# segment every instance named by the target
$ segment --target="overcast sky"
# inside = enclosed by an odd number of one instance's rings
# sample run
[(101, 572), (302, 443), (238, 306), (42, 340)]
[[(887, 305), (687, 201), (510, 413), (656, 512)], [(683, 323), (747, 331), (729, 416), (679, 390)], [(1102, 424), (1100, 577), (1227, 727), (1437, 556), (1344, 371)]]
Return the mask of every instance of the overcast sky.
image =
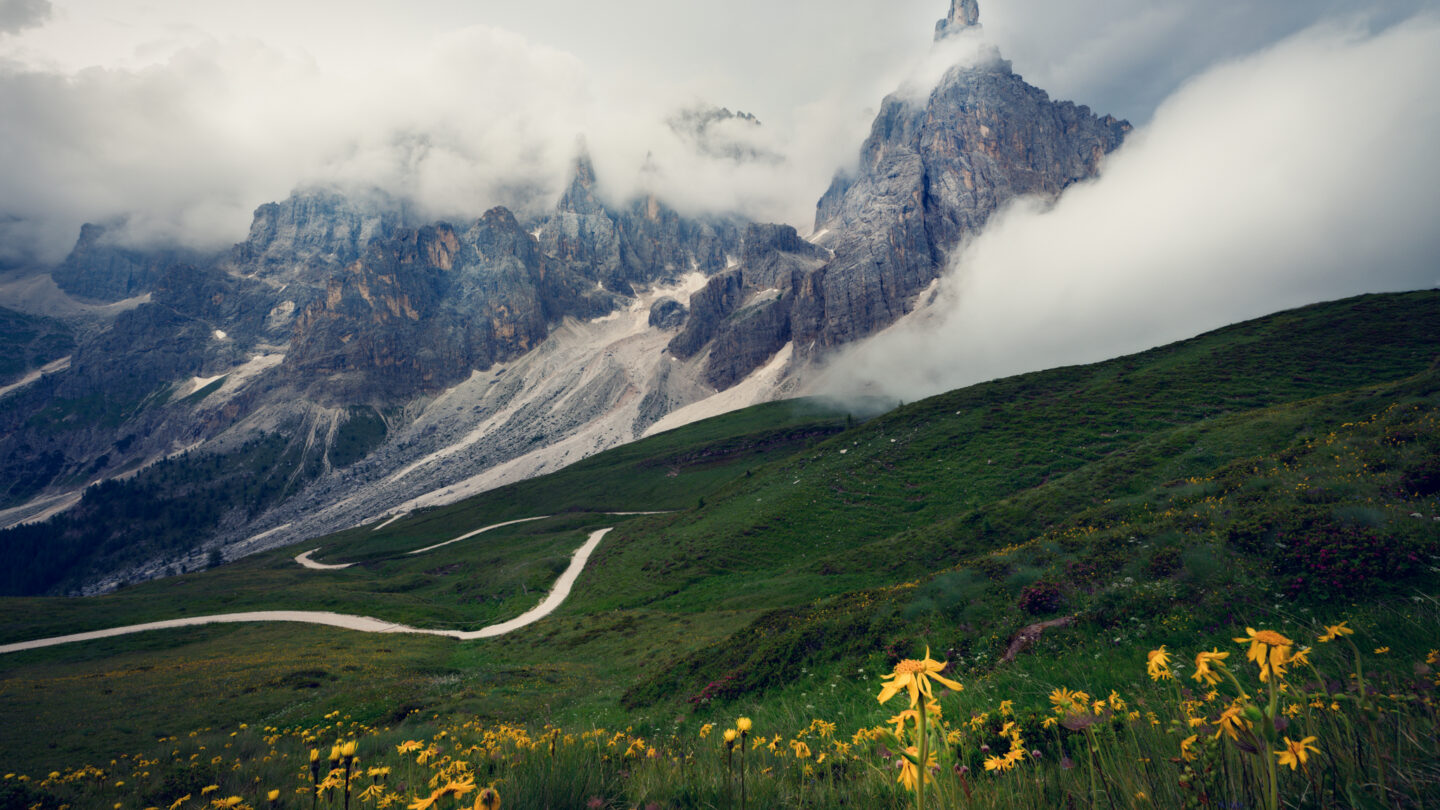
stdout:
[[(308, 183), (374, 184), (410, 197), (436, 217), (472, 217), (498, 202), (530, 212), (552, 204), (583, 136), (612, 195), (650, 187), (687, 211), (732, 210), (809, 229), (816, 199), (836, 169), (854, 157), (880, 98), (910, 76), (924, 56), (947, 0), (738, 0), (705, 4), (665, 0), (411, 0), (404, 4), (352, 0), (0, 0), (0, 262), (55, 261), (69, 249), (81, 222), (129, 217), (129, 238), (215, 248), (243, 238), (254, 207)], [(1032, 84), (1143, 126), (1184, 83), (1231, 59), (1261, 51), (1323, 21), (1358, 32), (1382, 32), (1436, 6), (1430, 0), (1218, 0), (1203, 4), (1185, 0), (981, 0), (984, 33)], [(753, 112), (765, 125), (736, 135), (787, 158), (782, 164), (743, 167), (701, 156), (663, 124), (677, 109), (703, 102)]]

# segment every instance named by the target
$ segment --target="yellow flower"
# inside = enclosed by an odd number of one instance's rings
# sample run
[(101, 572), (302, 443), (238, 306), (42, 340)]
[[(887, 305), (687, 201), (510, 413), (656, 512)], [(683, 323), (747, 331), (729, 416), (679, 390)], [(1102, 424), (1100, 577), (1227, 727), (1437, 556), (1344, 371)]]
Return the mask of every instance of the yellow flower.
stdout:
[(1163, 644), (1160, 648), (1150, 651), (1147, 655), (1147, 671), (1152, 680), (1158, 681), (1164, 679), (1169, 679), (1173, 677), (1169, 669), (1170, 657)]
[(742, 734), (748, 734), (752, 728), (752, 722), (750, 718), (746, 717), (741, 717), (737, 719), (736, 726), (737, 730)]
[(709, 735), (713, 728), (713, 723), (706, 723), (700, 728), (699, 735), (701, 739), (705, 739)]
[(341, 756), (345, 758), (352, 758), (356, 755), (358, 748), (358, 743), (352, 740), (343, 744), (340, 749)]
[(1385, 654), (1391, 651), (1389, 646), (1383, 646), (1381, 647), (1375, 648), (1374, 653), (1377, 654)]
[(202, 797), (207, 795), (218, 790), (219, 786), (215, 784), (211, 784), (202, 788), (201, 793)]
[(894, 735), (897, 737), (902, 737), (906, 723), (913, 720), (918, 728), (920, 716), (918, 711), (913, 709), (908, 709), (902, 711), (888, 720), (887, 723), (894, 726)]
[[(909, 791), (915, 791), (919, 776), (919, 771), (916, 764), (919, 759), (918, 747), (909, 746), (899, 760), (900, 773), (897, 781)], [(927, 767), (932, 768), (936, 766), (935, 756), (931, 753), (927, 759)]]
[(1300, 648), (1291, 655), (1288, 663), (1298, 665), (1306, 665), (1310, 664), (1308, 657), (1311, 648), (1307, 646)]
[(267, 800), (272, 803), (277, 802), (279, 798), (280, 794), (280, 789), (273, 789), (267, 792)]
[(1049, 698), (1058, 714), (1064, 714), (1070, 712), (1086, 710), (1090, 702), (1090, 698), (1088, 694), (1082, 691), (1072, 691), (1060, 686), (1049, 694)]
[(1013, 715), (1013, 700), (1002, 700), (999, 707), (999, 711), (1004, 715)]
[(501, 799), (497, 791), (492, 787), (487, 787), (481, 791), (477, 797), (474, 807), (477, 810), (498, 810), (501, 806)]
[(238, 796), (233, 796), (223, 799), (218, 799), (212, 800), (211, 807), (221, 810), (226, 810), (240, 805), (243, 801), (242, 797)]
[(438, 797), (435, 793), (429, 796), (418, 797), (405, 807), (409, 810), (429, 810), (434, 804)]
[(1217, 721), (1218, 730), (1215, 735), (1217, 740), (1223, 733), (1227, 735), (1233, 740), (1239, 740), (1238, 732), (1250, 729), (1253, 724), (1241, 714), (1242, 708), (1237, 704), (1233, 704), (1223, 711)]
[(1278, 676), (1284, 676), (1284, 667), (1288, 661), (1293, 641), (1274, 631), (1268, 630), (1256, 631), (1252, 628), (1247, 627), (1247, 637), (1233, 639), (1238, 643), (1250, 643), (1246, 658), (1258, 664), (1260, 671), (1260, 681), (1267, 682), (1272, 674)]
[(933, 701), (933, 693), (929, 682), (933, 680), (955, 691), (961, 691), (964, 687), (959, 683), (938, 674), (946, 667), (946, 664), (930, 658), (930, 652), (927, 646), (925, 658), (921, 660), (908, 659), (897, 662), (890, 676), (890, 680), (882, 684), (882, 689), (877, 698), (882, 705), (902, 690), (908, 690), (911, 709), (917, 705), (921, 694)]
[(1287, 736), (1284, 740), (1287, 748), (1275, 752), (1279, 765), (1289, 765), (1293, 771), (1300, 765), (1306, 764), (1308, 757), (1308, 752), (1321, 753), (1313, 744), (1318, 738), (1314, 736), (1308, 736), (1299, 741), (1293, 741)]
[(797, 759), (805, 759), (811, 757), (811, 752), (807, 744), (802, 741), (794, 740), (790, 744)]
[(1346, 626), (1346, 622), (1342, 621), (1336, 625), (1326, 625), (1326, 633), (1319, 637), (1319, 642), (1328, 643), (1345, 636), (1353, 635), (1355, 632)]
[(1200, 652), (1196, 657), (1196, 670), (1191, 677), (1198, 682), (1202, 681), (1209, 685), (1219, 684), (1221, 677), (1212, 670), (1212, 666), (1219, 669), (1224, 669), (1224, 659), (1228, 658), (1229, 652), (1220, 653), (1217, 649), (1209, 652)]
[(467, 776), (459, 781), (449, 781), (442, 789), (443, 793), (452, 794), (458, 798), (476, 789), (473, 776)]
[(1181, 756), (1186, 762), (1196, 760), (1196, 754), (1191, 751), (1192, 746), (1198, 741), (1198, 735), (1192, 735), (1181, 740)]
[[(408, 740), (396, 746), (397, 753), (401, 755), (418, 750), (423, 746), (419, 741), (412, 740)], [(312, 750), (312, 762), (318, 756), (318, 752)]]

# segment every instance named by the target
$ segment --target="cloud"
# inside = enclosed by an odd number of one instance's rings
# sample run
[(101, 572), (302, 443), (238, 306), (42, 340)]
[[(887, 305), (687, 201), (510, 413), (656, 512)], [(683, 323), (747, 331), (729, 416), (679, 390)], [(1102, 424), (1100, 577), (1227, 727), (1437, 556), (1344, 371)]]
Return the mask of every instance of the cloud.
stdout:
[[(382, 59), (356, 66), (356, 53), (324, 51), (334, 57), (328, 68), (305, 45), (327, 46), (296, 31), (278, 31), (273, 41), (243, 36), (215, 39), (198, 26), (151, 19), (127, 58), (115, 57), (108, 67), (60, 67), (64, 38), (48, 30), (0, 62), (0, 264), (57, 262), (85, 221), (125, 221), (121, 240), (133, 245), (163, 243), (217, 249), (244, 237), (254, 207), (269, 200), (285, 198), (298, 185), (378, 186), (413, 202), (422, 218), (477, 217), (497, 203), (532, 215), (552, 205), (568, 179), (579, 137), (588, 142), (607, 195), (618, 201), (638, 192), (655, 192), (688, 214), (735, 212), (805, 226), (836, 167), (854, 156), (882, 90), (912, 58), (902, 53), (864, 82), (843, 71), (834, 85), (785, 90), (797, 101), (787, 114), (734, 134), (782, 161), (739, 162), (704, 152), (665, 123), (678, 111), (701, 103), (751, 110), (727, 72), (711, 81), (646, 71), (640, 58), (633, 71), (611, 64), (605, 71), (584, 63), (571, 53), (483, 24), (420, 34), (399, 26)], [(799, 41), (789, 58), (806, 63), (813, 54), (847, 49), (847, 41)], [(127, 33), (70, 15), (87, 42)], [(779, 53), (746, 54), (745, 43), (727, 57), (709, 53), (706, 59), (783, 63)], [(573, 34), (577, 21), (553, 19), (557, 34)], [(48, 61), (36, 56), (44, 46), (61, 57)], [(663, 43), (662, 53), (684, 50), (681, 42)], [(822, 31), (845, 28), (832, 18), (823, 21)]]
[(1098, 178), (1068, 189), (1054, 204), (1022, 199), (996, 217), (952, 262), (934, 303), (839, 358), (829, 369), (827, 384), (839, 393), (882, 392), (908, 399), (1018, 372), (1093, 361), (1158, 345), (1284, 308), (1361, 293), (1440, 286), (1440, 233), (1433, 221), (1440, 204), (1440, 164), (1433, 151), (1440, 135), (1440, 16), (1425, 14), (1373, 33), (1362, 25), (1312, 27), (1256, 54), (1217, 66), (1183, 86), (1104, 165)]
[(25, 29), (37, 27), (48, 21), (52, 15), (53, 11), (50, 0), (0, 0), (0, 35), (17, 33)]
[(1029, 82), (1050, 92), (1055, 97), (1075, 100), (1139, 124), (1148, 120), (1159, 104), (1188, 79), (1221, 62), (1244, 56), (1325, 20), (1344, 19), (1367, 30), (1380, 30), (1437, 4), (1432, 0), (1325, 0), (1211, 0), (1202, 4), (1183, 0), (1093, 0), (1081, 4), (1068, 0), (981, 0), (981, 22), (988, 36)]

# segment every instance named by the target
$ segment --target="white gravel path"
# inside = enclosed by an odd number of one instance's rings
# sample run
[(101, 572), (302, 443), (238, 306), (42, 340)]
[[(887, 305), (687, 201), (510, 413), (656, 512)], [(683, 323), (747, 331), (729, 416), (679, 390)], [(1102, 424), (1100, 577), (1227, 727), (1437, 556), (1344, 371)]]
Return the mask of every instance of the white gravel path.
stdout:
[(594, 549), (613, 527), (594, 530), (583, 545), (575, 552), (567, 569), (562, 573), (549, 593), (536, 607), (511, 620), (472, 631), (445, 630), (418, 628), (369, 617), (318, 611), (256, 611), (174, 619), (0, 645), (0, 654), (148, 631), (218, 623), (278, 621), (310, 623), (364, 632), (381, 633), (412, 633), (451, 637), (462, 641), (499, 636), (533, 623), (555, 611), (567, 597)]

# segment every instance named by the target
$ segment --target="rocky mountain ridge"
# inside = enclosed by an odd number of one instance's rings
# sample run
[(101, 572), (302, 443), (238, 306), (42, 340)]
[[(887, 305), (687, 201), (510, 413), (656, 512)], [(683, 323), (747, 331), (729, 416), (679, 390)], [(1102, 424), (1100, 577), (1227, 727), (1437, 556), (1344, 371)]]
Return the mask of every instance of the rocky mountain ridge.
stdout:
[[(148, 295), (80, 340), (67, 367), (0, 394), (0, 528), (43, 515), (98, 481), (120, 477), (141, 482), (162, 458), (204, 469), (198, 458), (235, 459), (273, 436), (283, 474), (258, 503), (231, 509), (205, 530), (186, 559), (245, 553), (436, 501), (434, 493), (502, 483), (637, 437), (669, 414), (743, 405), (793, 389), (806, 367), (836, 348), (894, 323), (943, 272), (951, 253), (1007, 202), (1021, 195), (1052, 195), (1093, 174), (1130, 128), (1025, 84), (997, 54), (951, 68), (924, 97), (899, 92), (885, 99), (853, 171), (839, 173), (817, 204), (815, 231), (805, 239), (793, 227), (724, 217), (686, 218), (651, 194), (618, 203), (605, 199), (587, 155), (577, 157), (572, 180), (549, 213), (524, 222), (501, 206), (470, 222), (420, 222), (405, 202), (378, 191), (303, 190), (257, 209), (247, 238), (219, 256), (134, 251), (107, 244), (103, 229), (88, 227), (54, 277), (71, 294), (106, 300)], [(165, 571), (172, 559), (82, 561), (65, 588), (88, 591)], [(954, 0), (936, 39), (972, 34), (979, 17), (973, 0)], [(724, 111), (688, 123), (759, 126), (751, 117)], [(206, 472), (183, 473), (189, 487), (205, 488)]]

